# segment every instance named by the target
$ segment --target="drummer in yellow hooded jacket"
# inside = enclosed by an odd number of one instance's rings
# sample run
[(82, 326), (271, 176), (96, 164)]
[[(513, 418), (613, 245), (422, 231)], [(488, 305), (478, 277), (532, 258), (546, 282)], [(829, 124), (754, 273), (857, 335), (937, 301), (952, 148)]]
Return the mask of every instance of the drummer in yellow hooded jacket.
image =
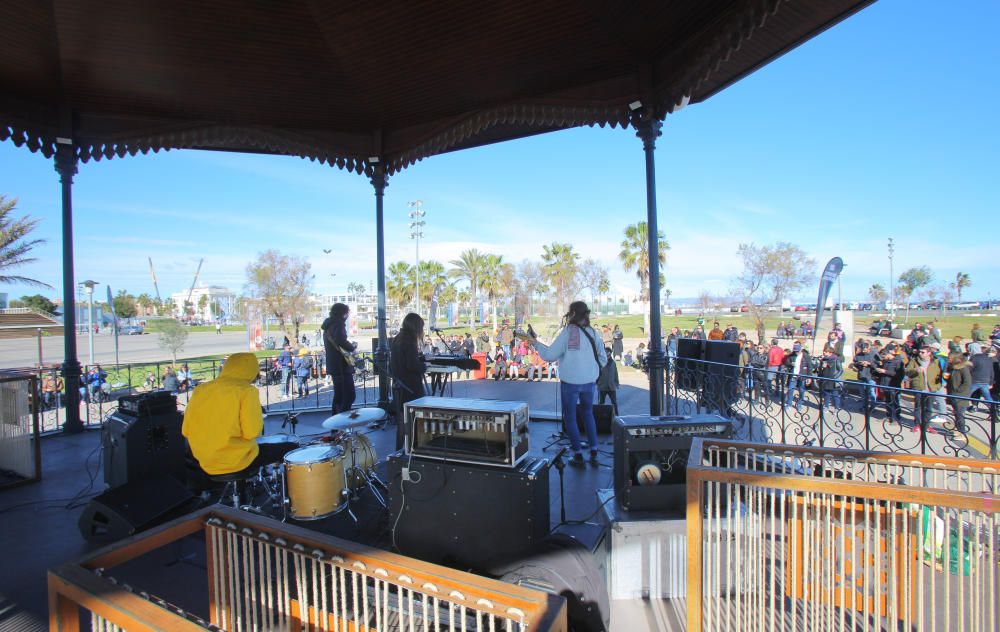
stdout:
[(227, 359), (218, 378), (199, 385), (194, 391), (185, 411), (182, 432), (187, 439), (192, 453), (205, 473), (212, 475), (228, 474), (280, 461), (285, 453), (299, 446), (293, 443), (280, 443), (258, 444), (257, 440), (263, 430), (263, 417), (257, 388), (252, 384), (259, 372), (257, 357), (250, 353), (236, 353)]

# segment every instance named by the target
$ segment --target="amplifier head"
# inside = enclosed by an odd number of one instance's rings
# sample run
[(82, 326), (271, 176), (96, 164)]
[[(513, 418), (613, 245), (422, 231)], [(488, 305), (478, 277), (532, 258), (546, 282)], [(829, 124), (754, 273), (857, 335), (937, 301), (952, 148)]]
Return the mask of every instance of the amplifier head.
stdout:
[(732, 429), (732, 421), (718, 415), (666, 416), (631, 415), (616, 418), (616, 425), (630, 437), (668, 437), (701, 436), (723, 437), (730, 436)]

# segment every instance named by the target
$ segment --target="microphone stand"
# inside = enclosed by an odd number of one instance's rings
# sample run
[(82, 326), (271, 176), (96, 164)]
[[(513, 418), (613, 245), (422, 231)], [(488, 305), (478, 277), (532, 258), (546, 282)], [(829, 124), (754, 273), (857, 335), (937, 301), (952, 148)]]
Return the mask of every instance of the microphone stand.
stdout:
[(565, 524), (567, 520), (566, 517), (566, 512), (564, 486), (564, 472), (566, 465), (563, 460), (563, 456), (569, 447), (564, 447), (554, 456), (553, 463), (557, 470), (559, 475), (560, 497), (560, 525)]

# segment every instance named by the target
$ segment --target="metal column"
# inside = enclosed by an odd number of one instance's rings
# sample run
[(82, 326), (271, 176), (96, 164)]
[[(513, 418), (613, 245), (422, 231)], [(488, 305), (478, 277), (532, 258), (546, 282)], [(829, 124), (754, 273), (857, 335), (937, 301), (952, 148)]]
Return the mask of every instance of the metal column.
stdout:
[(378, 376), (378, 406), (387, 410), (389, 405), (389, 378), (388, 363), (389, 353), (387, 337), (386, 292), (384, 242), (384, 192), (387, 182), (384, 165), (379, 162), (373, 165), (371, 171), (371, 182), (375, 189), (376, 205), (376, 245), (377, 267), (377, 315), (378, 345), (374, 353), (376, 371)]
[(645, 157), (649, 278), (650, 342), (648, 356), (650, 404), (650, 415), (662, 415), (664, 408), (664, 379), (663, 375), (664, 353), (662, 348), (661, 331), (658, 231), (654, 159), (655, 142), (661, 133), (661, 124), (651, 109), (647, 107), (634, 115), (633, 122), (637, 137), (642, 140)]
[(77, 172), (78, 160), (71, 140), (67, 138), (59, 138), (55, 159), (55, 170), (60, 175), (62, 194), (63, 284), (64, 361), (62, 371), (65, 387), (65, 397), (66, 419), (62, 430), (67, 433), (76, 433), (84, 431), (80, 416), (80, 397), (79, 388), (81, 369), (77, 356), (76, 333), (76, 317), (73, 241), (72, 194), (73, 177)]

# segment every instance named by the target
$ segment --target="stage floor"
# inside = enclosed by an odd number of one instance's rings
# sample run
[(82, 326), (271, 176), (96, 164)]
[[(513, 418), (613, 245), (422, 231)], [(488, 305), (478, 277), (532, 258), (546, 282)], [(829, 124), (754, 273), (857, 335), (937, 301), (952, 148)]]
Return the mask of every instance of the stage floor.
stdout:
[[(4, 562), (0, 567), (0, 631), (47, 629), (46, 569), (77, 558), (96, 547), (84, 541), (78, 530), (77, 522), (88, 499), (104, 490), (99, 431), (93, 430), (77, 435), (53, 435), (42, 439), (43, 478), (41, 482), (0, 490), (0, 543)], [(612, 447), (610, 435), (600, 435), (600, 466), (565, 467), (565, 497), (567, 520), (600, 520), (600, 508), (596, 490), (612, 486)], [(356, 525), (344, 511), (324, 520), (295, 523), (310, 529), (387, 549), (391, 547), (387, 512), (374, 500), (369, 491), (353, 508), (359, 520)], [(551, 459), (565, 443), (560, 441), (546, 449), (560, 425), (552, 421), (533, 421), (530, 425), (530, 456)], [(363, 429), (375, 448), (378, 458), (376, 470), (384, 479), (387, 455), (395, 450), (395, 426), (382, 429)], [(304, 413), (299, 416), (297, 432), (303, 438), (325, 434), (321, 425), (326, 413)], [(550, 478), (550, 525), (554, 527), (560, 522), (559, 476), (553, 468)], [(281, 433), (282, 416), (272, 415), (265, 420), (265, 434)], [(627, 610), (636, 608), (635, 604), (618, 604)]]

